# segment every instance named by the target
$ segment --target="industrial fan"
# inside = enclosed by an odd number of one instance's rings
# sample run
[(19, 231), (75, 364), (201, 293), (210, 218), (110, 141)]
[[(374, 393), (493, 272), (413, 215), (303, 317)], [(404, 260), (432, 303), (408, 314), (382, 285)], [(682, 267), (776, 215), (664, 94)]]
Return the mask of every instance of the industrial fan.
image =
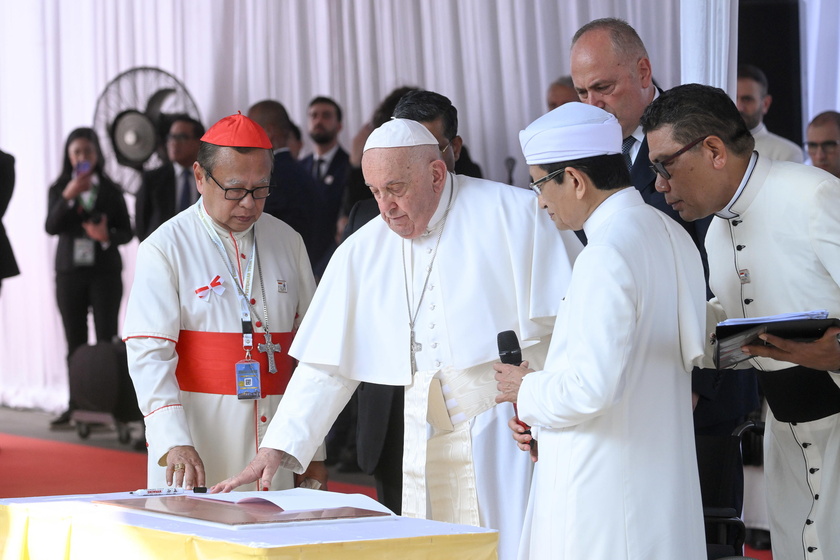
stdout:
[(93, 126), (99, 136), (104, 157), (106, 172), (130, 194), (136, 194), (141, 185), (141, 172), (161, 166), (166, 161), (165, 138), (174, 115), (186, 114), (200, 121), (200, 114), (194, 101), (185, 87), (178, 79), (165, 71), (154, 67), (136, 67), (121, 73), (106, 86), (96, 103)]

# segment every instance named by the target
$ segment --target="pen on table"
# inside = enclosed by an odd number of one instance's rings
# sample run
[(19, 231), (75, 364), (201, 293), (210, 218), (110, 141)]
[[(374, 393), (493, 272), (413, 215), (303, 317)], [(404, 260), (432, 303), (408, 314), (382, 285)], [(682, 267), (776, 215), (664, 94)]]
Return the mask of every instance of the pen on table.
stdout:
[[(164, 495), (181, 494), (187, 491), (186, 489), (179, 487), (168, 487), (164, 488), (159, 488), (139, 489), (128, 493), (135, 495), (143, 496)], [(195, 493), (207, 493), (207, 487), (200, 487), (196, 486), (191, 491)]]
[(184, 488), (176, 487), (168, 487), (166, 488), (158, 488), (140, 489), (130, 492), (130, 494), (142, 496), (160, 495), (179, 494), (185, 492)]

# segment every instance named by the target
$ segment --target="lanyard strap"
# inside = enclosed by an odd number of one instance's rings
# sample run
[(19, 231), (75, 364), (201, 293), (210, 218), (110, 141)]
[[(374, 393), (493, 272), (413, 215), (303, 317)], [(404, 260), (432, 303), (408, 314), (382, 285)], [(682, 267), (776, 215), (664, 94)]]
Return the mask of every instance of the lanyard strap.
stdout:
[(240, 304), (240, 317), (242, 325), (243, 347), (246, 352), (246, 359), (250, 358), (250, 352), (253, 347), (253, 324), (251, 318), (251, 306), (249, 296), (252, 290), (254, 265), (256, 261), (256, 239), (254, 235), (254, 244), (251, 255), (247, 262), (245, 275), (241, 283), (235, 267), (226, 250), (219, 235), (209, 221), (209, 217), (205, 213), (202, 205), (198, 205), (198, 215), (200, 220), (223, 260), (237, 287)]

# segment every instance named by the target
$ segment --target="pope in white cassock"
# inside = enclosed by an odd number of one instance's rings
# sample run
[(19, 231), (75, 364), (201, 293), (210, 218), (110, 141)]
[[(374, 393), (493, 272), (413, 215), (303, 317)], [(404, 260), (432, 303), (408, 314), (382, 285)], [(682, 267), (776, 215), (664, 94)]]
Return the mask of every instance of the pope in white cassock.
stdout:
[(515, 558), (532, 469), (529, 459), (510, 445), (506, 422), (513, 408), (495, 406), (494, 361), (498, 359), (497, 333), (513, 329), (523, 342), (525, 357), (541, 364), (556, 312), (581, 244), (571, 232), (557, 232), (526, 190), (448, 173), (436, 139), (420, 122), (395, 118), (374, 131), (367, 141), (362, 162), (365, 179), (377, 200), (382, 218), (366, 224), (338, 248), (329, 264), (290, 352), (300, 362), (257, 457), (242, 475), (212, 488), (222, 491), (257, 478), (269, 482), (279, 464), (300, 473), (360, 381), (406, 386), (403, 515), (500, 529), (500, 558)]
[[(629, 174), (621, 154), (622, 130), (615, 117), (596, 107), (570, 102), (534, 121), (519, 136), (539, 200), (560, 230), (584, 229), (589, 242), (576, 261), (571, 281), (559, 311), (545, 366), (496, 364), (499, 401), (518, 402), (519, 419), (532, 427), (538, 454), (519, 554), (524, 559), (697, 559), (706, 558), (702, 509), (693, 434), (690, 372), (694, 361), (702, 356), (705, 319), (705, 290), (700, 255), (685, 230), (661, 212), (645, 204), (637, 190), (630, 188)], [(522, 449), (530, 449), (531, 437), (514, 421), (509, 422)], [(555, 290), (549, 283), (542, 290)]]
[[(198, 202), (162, 225), (139, 246), (133, 290), (130, 295), (124, 328), (130, 372), (145, 419), (148, 448), (148, 483), (151, 488), (167, 485), (204, 486), (205, 480), (221, 480), (240, 472), (255, 454), (286, 387), (295, 363), (287, 354), (294, 333), (309, 304), (316, 287), (302, 239), (290, 226), (262, 212), (269, 191), (273, 159), (270, 141), (261, 127), (240, 114), (221, 119), (203, 135), (197, 162), (193, 166), (197, 188), (202, 195)], [(276, 490), (295, 486), (294, 473), (284, 470), (269, 486)], [(307, 476), (325, 483), (327, 474), (322, 462), (314, 462)]]

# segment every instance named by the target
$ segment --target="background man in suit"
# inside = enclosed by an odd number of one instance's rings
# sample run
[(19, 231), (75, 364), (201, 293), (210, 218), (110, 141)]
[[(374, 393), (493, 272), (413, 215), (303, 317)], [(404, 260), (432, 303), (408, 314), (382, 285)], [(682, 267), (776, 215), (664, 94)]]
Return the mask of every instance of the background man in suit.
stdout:
[(314, 268), (329, 247), (330, 237), (322, 234), (319, 230), (320, 223), (316, 218), (320, 203), (314, 179), (291, 154), (288, 145), (291, 122), (284, 106), (276, 100), (263, 100), (249, 107), (247, 116), (262, 126), (271, 141), (274, 153), (274, 163), (272, 175), (272, 193), (266, 201), (264, 211), (278, 218), (288, 224), (300, 234), (304, 241), (310, 262)]
[(840, 129), (840, 113), (833, 111), (826, 111), (816, 116), (808, 125), (806, 146), (813, 165), (834, 175), (840, 177)]
[(750, 64), (739, 64), (738, 69), (736, 104), (741, 115), (755, 140), (755, 148), (759, 153), (773, 159), (803, 163), (803, 154), (800, 146), (778, 135), (771, 133), (763, 122), (763, 118), (768, 112), (772, 102), (772, 97), (768, 92), (769, 84), (766, 76), (760, 68)]
[(191, 166), (196, 161), (201, 139), (205, 131), (202, 123), (186, 115), (178, 115), (173, 120), (166, 138), (166, 149), (169, 162), (156, 169), (143, 173), (141, 186), (136, 198), (135, 225), (138, 238), (142, 241), (164, 222), (196, 201), (198, 197)]
[[(652, 67), (644, 44), (632, 27), (620, 19), (606, 18), (590, 22), (579, 29), (573, 38), (571, 52), (571, 75), (581, 101), (599, 107), (616, 116), (622, 128), (623, 142), (622, 149), (630, 170), (632, 184), (641, 194), (645, 202), (664, 212), (686, 229), (700, 252), (706, 274), (708, 270), (704, 239), (712, 217), (707, 217), (691, 222), (685, 221), (666, 201), (664, 195), (655, 189), (656, 174), (650, 167), (647, 139), (641, 128), (641, 117), (645, 110), (660, 94), (652, 79)], [(715, 370), (695, 370), (692, 376), (692, 389), (696, 403), (695, 416), (695, 434), (713, 437), (728, 436), (758, 405), (756, 380), (747, 374), (742, 376), (722, 375)], [(735, 465), (732, 476), (742, 477), (741, 465)], [(741, 490), (732, 498), (740, 511)]]
[(349, 154), (338, 144), (338, 135), (342, 129), (342, 109), (332, 98), (318, 96), (310, 102), (307, 113), (309, 137), (314, 141), (314, 152), (301, 160), (301, 165), (313, 178), (320, 201), (317, 214), (322, 223), (318, 226), (318, 233), (330, 247), (318, 263), (312, 263), (317, 278), (322, 273), (335, 246), (339, 213), (345, 193), (349, 168)]
[[(14, 166), (15, 160), (13, 156), (4, 152), (0, 151), (0, 219), (1, 221), (9, 204), (14, 189), (15, 181), (15, 170)], [(9, 240), (4, 227), (0, 220), (0, 286), (2, 286), (2, 279), (18, 275), (19, 271)]]

